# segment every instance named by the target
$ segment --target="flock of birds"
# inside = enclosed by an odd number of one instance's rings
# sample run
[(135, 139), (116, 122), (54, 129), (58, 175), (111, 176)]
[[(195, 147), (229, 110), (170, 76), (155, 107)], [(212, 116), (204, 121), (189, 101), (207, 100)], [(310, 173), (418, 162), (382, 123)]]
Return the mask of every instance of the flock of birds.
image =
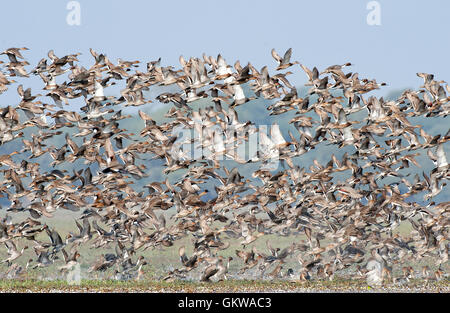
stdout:
[[(16, 86), (20, 102), (0, 108), (0, 146), (12, 141), (23, 141), (23, 150), (0, 155), (0, 195), (11, 203), (0, 223), (0, 240), (7, 252), (5, 277), (16, 278), (31, 270), (57, 264), (60, 272), (67, 272), (80, 263), (80, 248), (87, 244), (91, 249), (112, 248), (115, 253), (104, 253), (88, 267), (90, 274), (114, 269), (116, 279), (141, 279), (149, 262), (141, 255), (144, 250), (165, 248), (186, 237), (192, 242), (189, 253), (184, 245), (178, 248), (180, 263), (160, 279), (167, 280), (183, 279), (197, 271), (200, 282), (227, 279), (231, 263), (238, 261), (242, 266), (237, 274), (252, 273), (257, 278), (330, 279), (353, 265), (352, 278), (368, 278), (373, 282), (408, 280), (414, 277), (439, 280), (446, 276), (444, 265), (448, 262), (450, 202), (435, 203), (435, 199), (449, 180), (449, 169), (443, 145), (450, 139), (450, 132), (433, 136), (409, 121), (415, 117), (444, 118), (449, 114), (450, 86), (443, 81), (436, 81), (433, 74), (418, 73), (424, 84), (417, 90), (406, 90), (398, 99), (391, 101), (365, 94), (386, 84), (358, 77), (358, 73), (346, 72), (352, 64), (333, 65), (320, 72), (291, 59), (291, 48), (282, 56), (272, 49), (276, 67), (272, 74), (267, 65), (258, 70), (251, 63), (228, 65), (223, 57), (179, 58), (181, 68), (163, 67), (160, 59), (147, 63), (144, 71), (139, 61), (118, 60), (117, 64), (91, 49), (94, 62), (89, 69), (78, 64), (79, 53), (58, 57), (52, 50), (32, 69), (22, 54), (28, 48), (10, 48), (0, 53), (0, 95)], [(270, 137), (257, 129), (252, 121), (239, 121), (237, 108), (260, 98), (271, 100), (269, 106), (262, 108), (275, 118), (292, 110), (296, 114), (290, 121), (297, 131), (285, 138), (276, 122), (270, 128)], [(120, 121), (131, 116), (122, 114), (121, 106), (150, 106), (146, 91), (158, 87), (172, 91), (159, 94), (155, 100), (172, 105), (166, 114), (170, 122), (158, 123), (142, 110), (138, 111), (144, 125), (139, 135), (120, 128)], [(319, 146), (353, 147), (354, 153), (346, 153), (340, 158), (332, 154), (325, 165), (315, 161), (309, 168), (300, 167), (295, 159)], [(58, 231), (39, 219), (53, 218), (55, 211), (80, 211), (76, 225), (80, 233), (69, 233), (64, 240)], [(197, 159), (187, 157), (176, 131), (177, 127), (198, 131), (188, 142), (210, 152), (208, 157)], [(135, 181), (147, 177), (151, 169), (144, 161), (163, 160), (165, 180), (151, 182), (138, 192), (132, 186)], [(433, 171), (409, 177), (401, 172), (411, 166), (421, 167), (415, 158), (424, 150), (435, 165)], [(308, 93), (302, 98), (288, 79), (292, 69), (299, 67), (307, 74)], [(276, 241), (266, 240), (267, 252), (256, 248), (255, 242), (265, 235), (295, 236), (295, 241), (283, 249), (274, 246)], [(257, 153), (247, 160), (237, 155), (236, 146), (246, 142), (255, 133), (261, 141)], [(44, 85), (41, 95), (23, 85), (30, 76), (39, 76)], [(248, 162), (260, 165), (251, 177), (244, 177), (239, 168)], [(424, 257), (435, 261), (436, 271), (428, 266), (418, 269), (403, 264), (415, 264)], [(106, 88), (123, 83), (119, 97), (107, 95)], [(24, 267), (18, 263), (27, 248), (35, 251)], [(267, 165), (276, 155), (281, 163), (281, 170), (268, 170)], [(201, 99), (210, 100), (210, 106), (194, 110), (191, 103)], [(54, 161), (45, 168), (36, 160), (47, 153)], [(75, 98), (83, 102), (82, 110), (71, 111), (68, 105)], [(166, 175), (179, 171), (184, 173), (180, 181), (171, 183)], [(367, 109), (368, 115), (361, 121), (351, 120), (351, 115)], [(229, 257), (222, 256), (232, 240), (239, 241)], [(219, 157), (235, 161), (238, 165), (229, 171)], [(406, 236), (397, 231), (401, 223), (412, 227)], [(66, 138), (63, 146), (55, 147), (52, 140), (57, 136)], [(298, 267), (284, 268), (288, 258), (294, 258)], [(422, 193), (423, 205), (409, 199)], [(176, 210), (166, 223), (165, 211), (172, 208)], [(214, 182), (214, 192), (201, 186), (208, 182)], [(393, 275), (393, 266), (402, 267), (402, 275)], [(14, 221), (11, 215), (20, 213), (27, 218)], [(27, 127), (36, 128), (27, 139), (24, 134)], [(345, 180), (336, 179), (337, 174), (347, 175)], [(217, 128), (224, 131), (217, 137)], [(388, 177), (393, 183), (383, 183)]]

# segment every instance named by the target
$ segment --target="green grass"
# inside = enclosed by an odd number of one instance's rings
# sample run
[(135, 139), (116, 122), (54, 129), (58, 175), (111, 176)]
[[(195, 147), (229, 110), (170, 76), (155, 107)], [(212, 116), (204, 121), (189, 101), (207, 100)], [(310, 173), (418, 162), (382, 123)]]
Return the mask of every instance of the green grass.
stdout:
[(48, 281), (34, 280), (6, 280), (0, 281), (0, 292), (184, 292), (188, 293), (193, 292), (366, 292), (370, 291), (379, 292), (393, 291), (402, 292), (414, 291), (437, 292), (450, 292), (450, 280), (443, 280), (438, 282), (434, 281), (428, 283), (418, 280), (412, 280), (408, 284), (402, 285), (387, 283), (382, 286), (374, 288), (368, 286), (364, 280), (349, 280), (338, 278), (332, 281), (311, 281), (307, 282), (291, 281), (261, 281), (239, 280), (230, 280), (213, 283), (208, 283), (184, 281), (178, 281), (170, 282), (150, 280), (132, 281), (127, 282), (111, 280), (83, 280), (77, 285), (71, 285), (67, 282), (63, 280)]

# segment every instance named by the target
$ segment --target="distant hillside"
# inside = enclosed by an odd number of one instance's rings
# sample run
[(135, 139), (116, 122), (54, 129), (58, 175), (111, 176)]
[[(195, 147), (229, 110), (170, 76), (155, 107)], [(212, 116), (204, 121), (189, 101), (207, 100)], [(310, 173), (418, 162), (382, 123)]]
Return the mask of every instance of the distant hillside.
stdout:
[[(289, 122), (295, 115), (295, 110), (279, 115), (269, 115), (267, 107), (274, 102), (260, 98), (235, 107), (240, 122), (252, 121), (256, 126), (278, 124), (285, 139), (289, 140), (288, 130), (298, 137), (298, 130)], [(171, 121), (165, 115), (173, 105), (160, 103), (152, 97), (154, 102), (137, 108), (127, 107), (123, 109), (123, 114), (129, 114), (129, 117), (119, 121), (120, 128), (126, 129), (132, 138), (139, 139), (141, 130), (145, 127), (144, 123), (137, 113), (138, 109), (144, 111), (159, 124)], [(324, 141), (314, 149), (294, 159), (295, 164), (308, 169), (315, 159), (322, 164), (329, 162), (332, 154), (340, 158), (346, 153), (350, 155), (356, 152), (355, 146), (350, 145), (341, 149)], [(144, 164), (148, 169), (148, 176), (135, 181), (133, 186), (137, 191), (142, 190), (146, 184), (155, 181), (162, 181), (166, 178), (163, 173), (165, 160), (149, 159), (142, 158), (137, 160), (136, 164)], [(424, 130), (431, 135), (444, 134), (449, 130), (448, 118), (442, 117), (433, 117), (432, 119), (424, 117), (410, 117), (410, 122), (417, 125), (421, 125)], [(40, 157), (26, 160), (30, 162), (36, 162), (40, 164), (42, 173), (54, 169), (64, 170), (71, 175), (74, 171), (86, 167), (81, 160), (51, 167), (52, 157), (47, 153)], [(65, 144), (65, 136), (66, 132), (77, 144), (82, 144), (82, 139), (73, 136), (76, 130), (70, 127), (64, 127), (59, 129), (62, 133), (44, 141), (46, 146), (60, 148)], [(416, 158), (422, 168), (411, 167), (405, 178), (410, 179), (416, 174), (432, 171), (434, 165), (423, 149), (418, 151), (420, 155)], [(245, 164), (239, 164), (230, 160), (223, 163), (229, 169), (238, 165), (242, 175), (251, 179), (251, 175), (259, 166), (253, 163)], [(4, 144), (0, 146), (0, 154), (4, 154), (22, 150), (24, 146), (21, 138)], [(205, 98), (189, 104), (193, 110), (197, 110), (214, 105), (210, 98)], [(350, 120), (360, 122), (353, 127), (358, 128), (365, 124), (364, 119), (367, 115), (367, 110), (365, 109), (350, 116)], [(450, 201), (450, 186), (446, 186), (442, 192), (436, 197), (436, 201)], [(178, 181), (187, 171), (179, 170), (166, 176), (172, 183)], [(39, 130), (37, 127), (28, 127), (24, 131), (24, 138), (31, 138), (31, 134), (38, 134)], [(385, 100), (397, 99), (401, 94), (403, 90), (396, 90), (386, 95)], [(204, 199), (214, 197), (214, 186), (209, 183), (202, 186), (211, 192)], [(14, 159), (18, 162), (30, 156), (30, 151), (19, 155), (15, 155)], [(335, 180), (345, 180), (350, 174), (334, 174)], [(307, 87), (298, 87), (298, 94), (302, 97), (306, 95)], [(410, 199), (422, 203), (423, 194), (418, 194)], [(244, 89), (247, 96), (252, 96), (254, 92), (246, 85)], [(99, 169), (95, 163), (89, 166), (94, 174)], [(0, 205), (5, 206), (9, 204), (6, 198), (0, 198)], [(305, 114), (317, 121), (317, 115), (312, 112)], [(450, 145), (445, 144), (445, 152), (450, 155)], [(381, 183), (390, 183), (390, 178), (384, 178)], [(383, 142), (389, 138), (384, 137), (378, 142)], [(129, 140), (124, 138), (124, 145), (128, 144)], [(278, 170), (283, 170), (281, 162)], [(23, 180), (28, 183), (29, 177)], [(222, 106), (227, 109), (225, 102)]]

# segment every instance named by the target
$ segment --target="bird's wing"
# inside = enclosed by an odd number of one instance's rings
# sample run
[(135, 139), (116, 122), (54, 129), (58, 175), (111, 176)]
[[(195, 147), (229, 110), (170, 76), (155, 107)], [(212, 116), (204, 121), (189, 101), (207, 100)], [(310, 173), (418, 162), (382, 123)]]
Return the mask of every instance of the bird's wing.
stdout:
[(440, 144), (437, 148), (436, 152), (437, 158), (437, 166), (438, 168), (445, 167), (448, 165), (444, 149), (443, 144)]
[(281, 132), (278, 124), (273, 124), (270, 131), (271, 133), (271, 138), (274, 143), (278, 146), (278, 145), (282, 145), (286, 144), (286, 141), (283, 136)]
[(282, 61), (282, 59), (279, 55), (275, 50), (276, 49), (272, 49), (271, 52), (273, 58), (279, 63), (283, 62)]
[(283, 59), (282, 64), (287, 64), (291, 61), (290, 60), (292, 53), (292, 48), (289, 48), (285, 53)]

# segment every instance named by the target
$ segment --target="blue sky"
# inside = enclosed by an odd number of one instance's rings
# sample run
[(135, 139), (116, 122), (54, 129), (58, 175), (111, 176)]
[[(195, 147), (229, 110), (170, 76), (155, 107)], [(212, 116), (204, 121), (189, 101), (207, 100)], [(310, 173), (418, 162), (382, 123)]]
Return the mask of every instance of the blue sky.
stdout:
[[(381, 26), (369, 26), (366, 21), (368, 0), (330, 1), (264, 1), (229, 0), (225, 1), (140, 1), (136, 0), (120, 1), (79, 0), (81, 7), (81, 26), (70, 26), (66, 22), (68, 0), (29, 1), (17, 0), (2, 3), (0, 49), (25, 45), (32, 50), (24, 53), (33, 67), (52, 48), (58, 57), (70, 53), (81, 52), (80, 60), (89, 66), (92, 61), (89, 48), (105, 53), (115, 63), (117, 58), (147, 62), (162, 57), (162, 64), (179, 66), (178, 56), (201, 56), (203, 52), (215, 56), (220, 52), (231, 65), (238, 59), (245, 65), (250, 60), (258, 69), (267, 64), (275, 68), (275, 63), (269, 51), (275, 47), (280, 54), (290, 47), (293, 47), (293, 58), (309, 67), (317, 66), (321, 70), (330, 65), (350, 62), (355, 65), (349, 70), (360, 73), (360, 77), (374, 78), (389, 85), (385, 90), (409, 87), (416, 88), (422, 83), (415, 72), (433, 72), (438, 80), (449, 80), (450, 68), (448, 60), (450, 54), (449, 23), (450, 1), (431, 1), (379, 0), (381, 11)], [(293, 82), (301, 86), (306, 80), (306, 76), (298, 66)]]

